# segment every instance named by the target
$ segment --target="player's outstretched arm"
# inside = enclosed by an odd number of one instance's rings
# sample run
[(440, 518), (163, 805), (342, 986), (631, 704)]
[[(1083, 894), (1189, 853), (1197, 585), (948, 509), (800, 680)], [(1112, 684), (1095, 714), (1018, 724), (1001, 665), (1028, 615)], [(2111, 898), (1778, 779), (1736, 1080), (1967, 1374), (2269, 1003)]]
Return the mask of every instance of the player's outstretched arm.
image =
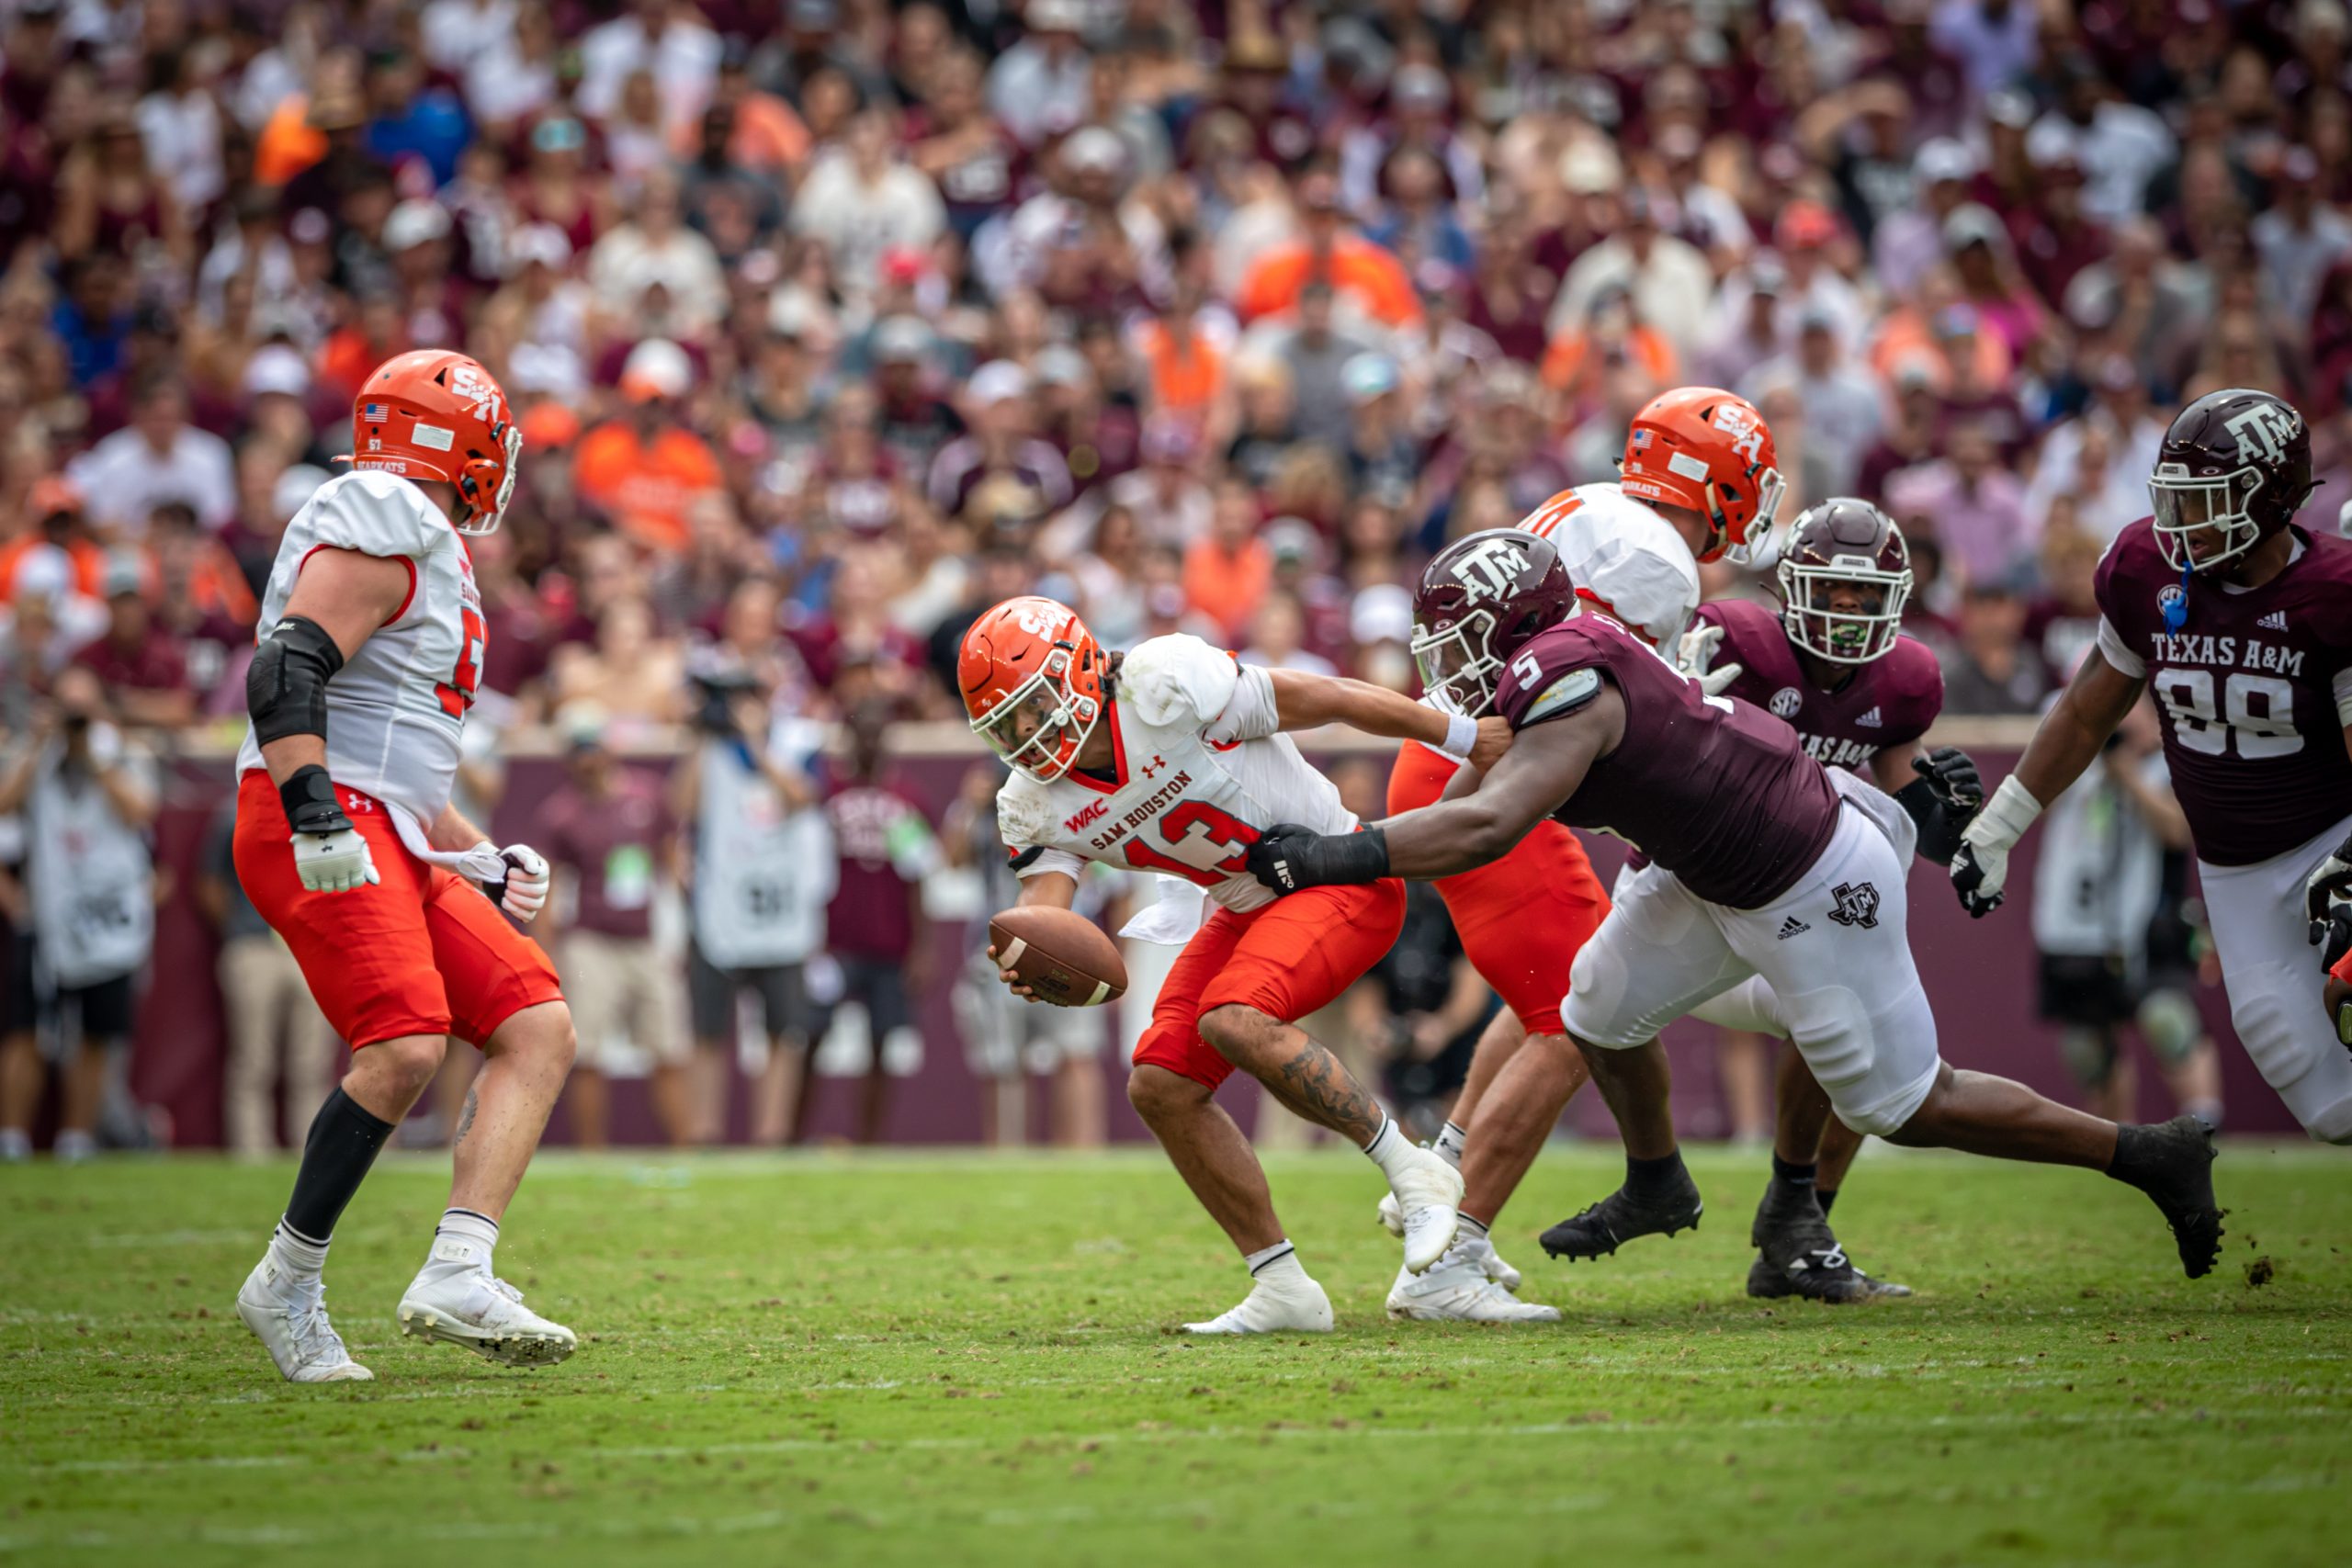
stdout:
[(2008, 852), (2044, 808), (2079, 777), (2138, 700), (2146, 682), (2118, 670), (2095, 648), (2086, 654), (2074, 678), (2039, 726), (2018, 766), (1999, 786), (1965, 830), (1950, 867), (1956, 891), (1973, 919), (1991, 913), (2004, 900)]
[(1580, 787), (1589, 767), (1617, 743), (1623, 730), (1623, 703), (1613, 687), (1604, 685), (1582, 708), (1519, 731), (1512, 744), (1472, 792), (1392, 818), (1353, 834), (1323, 835), (1295, 824), (1278, 824), (1246, 851), (1247, 868), (1264, 885), (1283, 894), (1317, 886), (1366, 883), (1393, 875), (1416, 880), (1438, 880), (1498, 860)]
[(1511, 743), (1507, 722), (1495, 716), (1476, 721), (1445, 714), (1385, 688), (1352, 679), (1285, 670), (1270, 671), (1281, 731), (1293, 731), (1337, 723), (1382, 738), (1417, 740), (1484, 769), (1490, 766)]

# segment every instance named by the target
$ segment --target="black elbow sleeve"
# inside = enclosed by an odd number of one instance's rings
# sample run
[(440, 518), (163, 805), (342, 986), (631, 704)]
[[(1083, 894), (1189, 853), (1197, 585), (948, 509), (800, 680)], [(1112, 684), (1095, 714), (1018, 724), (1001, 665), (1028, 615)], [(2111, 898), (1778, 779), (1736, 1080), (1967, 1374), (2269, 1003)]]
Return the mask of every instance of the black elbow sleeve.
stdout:
[(1930, 778), (1920, 778), (1894, 794), (1894, 797), (1913, 819), (1917, 830), (1917, 852), (1921, 859), (1938, 865), (1948, 865), (1959, 850), (1962, 835), (1974, 811), (1962, 808), (1938, 794)]
[(344, 665), (343, 655), (332, 637), (315, 623), (299, 615), (284, 618), (260, 641), (246, 675), (246, 698), (257, 741), (266, 744), (292, 736), (326, 734), (326, 685)]

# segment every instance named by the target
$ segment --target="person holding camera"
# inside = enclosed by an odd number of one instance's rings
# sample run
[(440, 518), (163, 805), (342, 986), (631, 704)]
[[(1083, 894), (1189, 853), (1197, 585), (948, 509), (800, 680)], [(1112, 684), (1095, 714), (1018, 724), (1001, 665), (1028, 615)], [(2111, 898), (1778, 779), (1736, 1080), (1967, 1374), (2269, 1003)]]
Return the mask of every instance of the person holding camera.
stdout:
[(806, 1051), (818, 1030), (805, 967), (821, 946), (826, 906), (835, 886), (831, 835), (808, 772), (822, 741), (818, 726), (775, 714), (765, 682), (736, 664), (693, 676), (695, 739), (672, 778), (672, 808), (690, 844), (688, 1000), (696, 1051), (690, 1077), (692, 1139), (700, 1145), (720, 1141), (726, 1130), (725, 1092), (737, 1031), (738, 999), (748, 990), (759, 1002), (770, 1054), (753, 1101), (750, 1130), (755, 1144), (783, 1144), (797, 1128)]
[[(23, 813), (29, 908), (40, 973), (45, 977), (64, 1071), (56, 1157), (72, 1162), (91, 1156), (111, 1056), (130, 1044), (139, 977), (152, 953), (154, 929), (153, 864), (147, 836), (156, 815), (158, 794), (154, 760), (108, 722), (105, 688), (89, 669), (73, 666), (57, 674), (52, 705), (36, 721), (30, 744), (0, 783), (0, 814)], [(39, 1075), (15, 1061), (0, 1073), (0, 1127), (19, 1135), (28, 1131), (38, 1096)]]

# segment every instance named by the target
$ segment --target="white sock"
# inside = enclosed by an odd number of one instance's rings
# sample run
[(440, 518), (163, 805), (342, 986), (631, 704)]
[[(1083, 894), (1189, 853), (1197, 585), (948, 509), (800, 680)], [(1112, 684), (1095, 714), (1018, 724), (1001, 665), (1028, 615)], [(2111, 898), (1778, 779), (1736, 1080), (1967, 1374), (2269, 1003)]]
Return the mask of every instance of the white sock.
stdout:
[(1458, 1216), (1460, 1224), (1456, 1238), (1460, 1241), (1484, 1241), (1487, 1239), (1490, 1227), (1487, 1223), (1475, 1219), (1464, 1213)]
[(1443, 1125), (1431, 1147), (1449, 1163), (1459, 1169), (1466, 1146), (1466, 1130), (1449, 1120)]
[(93, 1134), (89, 1131), (76, 1130), (61, 1130), (55, 1137), (52, 1148), (52, 1157), (60, 1161), (76, 1161), (90, 1158), (95, 1155), (96, 1147)]
[(315, 1278), (321, 1273), (328, 1252), (329, 1241), (314, 1240), (296, 1231), (282, 1218), (274, 1230), (269, 1250), (285, 1270), (299, 1278)]
[(1295, 1247), (1285, 1238), (1268, 1247), (1247, 1255), (1244, 1261), (1256, 1282), (1279, 1292), (1308, 1282), (1308, 1279), (1297, 1258)]
[(1413, 1157), (1419, 1151), (1399, 1126), (1384, 1113), (1380, 1128), (1363, 1148), (1364, 1155), (1381, 1168), (1394, 1188), (1400, 1176), (1416, 1163)]
[(33, 1150), (28, 1135), (23, 1129), (16, 1128), (0, 1129), (0, 1160), (14, 1162), (30, 1159)]
[[(436, 1243), (442, 1238), (461, 1239), (470, 1247), (470, 1256), (465, 1259), (473, 1262), (485, 1272), (492, 1272), (492, 1258), (500, 1229), (497, 1222), (477, 1212), (452, 1206), (445, 1212), (435, 1230)], [(441, 1256), (442, 1248), (435, 1245), (435, 1257)]]

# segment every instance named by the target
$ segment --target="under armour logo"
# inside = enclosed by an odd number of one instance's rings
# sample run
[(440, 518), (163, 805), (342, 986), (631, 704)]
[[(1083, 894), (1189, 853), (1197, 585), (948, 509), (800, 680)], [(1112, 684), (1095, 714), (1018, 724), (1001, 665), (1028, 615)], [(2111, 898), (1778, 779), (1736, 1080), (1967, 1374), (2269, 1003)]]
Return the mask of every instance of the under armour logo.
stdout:
[(1139, 771), (1146, 779), (1153, 778), (1159, 771), (1163, 771), (1167, 766), (1162, 756), (1156, 753), (1148, 763), (1142, 765)]
[(1829, 912), (1829, 918), (1839, 925), (1873, 930), (1877, 924), (1877, 914), (1882, 897), (1871, 882), (1840, 884), (1831, 890), (1837, 906)]

